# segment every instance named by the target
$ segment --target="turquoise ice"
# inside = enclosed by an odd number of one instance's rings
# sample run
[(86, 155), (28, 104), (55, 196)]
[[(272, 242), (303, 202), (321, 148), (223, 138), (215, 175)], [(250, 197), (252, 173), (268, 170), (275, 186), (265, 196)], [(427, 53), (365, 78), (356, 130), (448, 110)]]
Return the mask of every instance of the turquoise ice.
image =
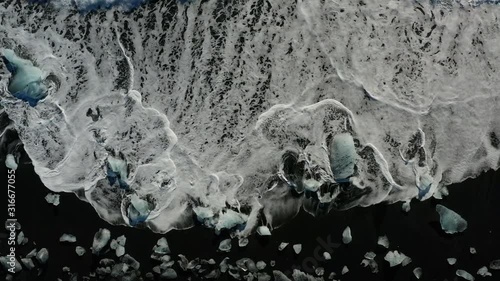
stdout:
[(462, 232), (467, 228), (467, 221), (463, 219), (460, 215), (442, 205), (436, 205), (436, 210), (440, 216), (440, 223), (442, 228), (446, 233), (451, 234)]
[(44, 99), (47, 95), (47, 88), (43, 83), (43, 71), (37, 67), (35, 67), (31, 61), (20, 58), (12, 50), (6, 49), (1, 50), (2, 58), (9, 71), (12, 75), (8, 88), (9, 92), (16, 97), (29, 103), (30, 106), (36, 106), (39, 101)]

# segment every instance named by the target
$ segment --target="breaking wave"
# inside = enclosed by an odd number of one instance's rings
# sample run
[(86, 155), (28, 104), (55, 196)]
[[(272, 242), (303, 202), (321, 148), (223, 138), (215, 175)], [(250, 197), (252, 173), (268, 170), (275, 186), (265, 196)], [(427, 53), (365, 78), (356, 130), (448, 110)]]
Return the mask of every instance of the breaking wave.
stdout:
[[(73, 8), (55, 9), (51, 6), (9, 0), (0, 3), (0, 46), (4, 63), (0, 69), (0, 94), (2, 110), (13, 121), (2, 125), (2, 148), (15, 154), (20, 144), (10, 136), (14, 128), (43, 183), (54, 192), (73, 192), (91, 204), (103, 219), (111, 223), (147, 227), (156, 232), (187, 228), (199, 223), (219, 230), (234, 229), (243, 237), (262, 224), (274, 229), (294, 217), (301, 208), (314, 215), (360, 206), (440, 197), (446, 186), (500, 166), (500, 112), (498, 43), (500, 35), (496, 21), (500, 8), (489, 4), (465, 8), (460, 3), (402, 2), (302, 1), (235, 0), (231, 2), (215, 0), (184, 3), (176, 1), (149, 1), (130, 11), (114, 8), (79, 14)], [(27, 67), (32, 76), (16, 78), (18, 68)], [(27, 96), (15, 94), (29, 89)]]

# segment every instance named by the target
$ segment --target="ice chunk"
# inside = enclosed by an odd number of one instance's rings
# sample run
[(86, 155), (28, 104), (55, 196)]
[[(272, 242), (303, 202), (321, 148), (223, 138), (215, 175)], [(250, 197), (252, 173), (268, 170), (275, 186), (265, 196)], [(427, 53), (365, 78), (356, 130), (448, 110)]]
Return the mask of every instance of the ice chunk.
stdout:
[(457, 259), (455, 258), (448, 258), (447, 261), (449, 264), (450, 265), (454, 265), (456, 263)]
[(495, 260), (491, 261), (489, 267), (491, 268), (489, 269), (496, 270), (500, 270), (500, 259)]
[(476, 254), (477, 252), (475, 248), (474, 247), (470, 247), (470, 253), (472, 254)]
[(111, 234), (109, 230), (105, 228), (101, 228), (98, 232), (96, 232), (93, 239), (93, 243), (91, 249), (93, 254), (98, 255), (103, 248), (107, 245), (110, 239), (111, 235)]
[(335, 272), (331, 272), (328, 277), (329, 280), (333, 280), (335, 278), (336, 274)]
[(317, 267), (315, 270), (315, 274), (318, 276), (323, 276), (325, 271), (326, 270), (322, 267)]
[(413, 271), (414, 276), (415, 274), (416, 279), (420, 279), (422, 276), (423, 272), (421, 268), (419, 267), (415, 268)]
[(76, 237), (74, 235), (68, 234), (62, 234), (62, 235), (59, 239), (60, 242), (64, 242), (73, 243), (77, 241)]
[(259, 226), (257, 229), (257, 233), (261, 236), (270, 236), (271, 234), (271, 233), (268, 227), (266, 226)]
[(410, 257), (406, 256), (403, 260), (401, 264), (403, 265), (401, 266), (405, 266), (412, 262), (412, 259)]
[(218, 219), (214, 229), (218, 232), (222, 230), (223, 229), (230, 229), (236, 226), (242, 225), (245, 224), (248, 219), (247, 215), (236, 212), (230, 209), (228, 209), (223, 212), (219, 213)]
[(141, 199), (138, 195), (132, 193), (130, 203), (131, 203), (128, 208), (128, 214), (129, 222), (131, 226), (134, 226), (143, 222), (147, 219), (151, 211), (150, 206), (150, 204), (145, 200)]
[(20, 245), (22, 244), (25, 238), (24, 232), (22, 231), (20, 232), (19, 233), (17, 239), (17, 244)]
[(449, 234), (455, 234), (453, 233), (463, 232), (467, 227), (467, 221), (463, 219), (460, 215), (442, 205), (438, 204), (436, 207), (436, 211), (439, 213), (441, 226), (444, 231)]
[(378, 265), (375, 260), (371, 259), (366, 259), (366, 258), (362, 260), (361, 264), (364, 268), (365, 267), (369, 266), (373, 274), (374, 273), (378, 273)]
[(57, 206), (60, 204), (60, 196), (58, 194), (54, 194), (50, 193), (45, 196), (45, 200), (50, 204), (54, 204), (52, 205)]
[(277, 264), (276, 263), (275, 260), (271, 260), (270, 262), (270, 266), (273, 267)]
[(326, 260), (331, 260), (331, 254), (327, 252), (324, 252), (323, 254), (323, 258)]
[(223, 259), (219, 265), (220, 271), (223, 273), (227, 272), (227, 271), (229, 267), (227, 261), (230, 259), (226, 257), (226, 258)]
[(120, 245), (119, 244), (115, 251), (116, 256), (119, 257), (123, 256), (125, 253), (125, 247), (124, 247)]
[(140, 267), (140, 263), (135, 259), (131, 256), (127, 254), (121, 258), (121, 260), (124, 264), (125, 263), (136, 270), (138, 270)]
[(334, 136), (331, 143), (331, 154), (330, 152), (331, 167), (334, 177), (337, 182), (342, 182), (347, 180), (354, 172), (355, 165), (357, 157), (353, 139), (351, 135), (346, 133), (342, 133)]
[(49, 257), (49, 253), (47, 249), (46, 248), (42, 248), (36, 255), (36, 259), (42, 264), (44, 264), (48, 261)]
[(256, 264), (256, 266), (258, 270), (262, 270), (266, 268), (265, 267), (268, 265), (263, 261), (258, 261)]
[(456, 271), (456, 275), (463, 278), (464, 279), (470, 281), (474, 281), (475, 279), (471, 274), (464, 270), (459, 269)]
[(342, 269), (341, 274), (344, 275), (349, 272), (349, 268), (346, 266), (345, 265)]
[(120, 188), (127, 190), (129, 187), (128, 183), (126, 182), (128, 175), (127, 162), (123, 159), (116, 158), (112, 157), (108, 157), (107, 160), (107, 175), (108, 181), (110, 185), (114, 185), (116, 181), (117, 182), (118, 182)]
[(278, 248), (279, 251), (281, 251), (285, 249), (289, 244), (290, 243), (282, 242), (281, 242)]
[(477, 272), (477, 274), (483, 277), (490, 276), (491, 276), (493, 275), (489, 272), (487, 267), (485, 266), (481, 267)]
[(403, 203), (402, 206), (402, 210), (405, 212), (409, 212), (411, 210), (410, 201), (407, 201)]
[(347, 226), (343, 232), (342, 235), (342, 240), (344, 244), (349, 244), (352, 240), (351, 230), (349, 226)]
[(169, 254), (170, 252), (169, 246), (167, 241), (165, 237), (163, 237), (158, 240), (156, 245), (153, 247), (153, 251), (158, 254), (164, 255), (165, 254)]
[(14, 170), (16, 170), (18, 166), (17, 162), (13, 154), (7, 154), (5, 162), (5, 166), (9, 169)]
[(24, 266), (29, 270), (33, 270), (31, 269), (35, 268), (35, 265), (32, 259), (30, 258), (22, 258), (21, 261)]
[(407, 259), (407, 256), (402, 253), (400, 253), (397, 251), (389, 251), (384, 258), (390, 265), (391, 268), (400, 264), (406, 259)]
[(302, 250), (302, 245), (300, 244), (294, 244), (293, 247), (294, 252), (297, 254), (299, 254)]
[(177, 278), (177, 274), (175, 270), (171, 268), (167, 268), (161, 275), (162, 278), (169, 279), (175, 279)]
[(245, 247), (247, 246), (249, 242), (248, 238), (244, 237), (240, 237), (242, 238), (239, 238), (238, 243), (239, 247)]
[(230, 251), (232, 246), (231, 241), (231, 239), (226, 239), (222, 241), (221, 241), (218, 248), (219, 248), (220, 251), (224, 252), (228, 252)]
[(389, 248), (389, 241), (387, 237), (388, 236), (380, 236), (378, 239), (378, 240), (377, 244), (385, 248)]
[[(17, 258), (12, 258), (4, 256), (3, 256), (1, 257), (0, 258), (0, 264), (4, 267), (5, 271), (11, 272), (12, 265), (14, 265), (14, 273), (20, 272), (22, 269), (22, 267)], [(14, 264), (11, 264), (12, 263)]]
[(31, 61), (18, 57), (12, 50), (6, 49), (1, 50), (3, 60), (12, 76), (8, 88), (9, 92), (16, 97), (29, 103), (30, 106), (36, 106), (38, 102), (46, 97), (48, 92), (47, 88), (43, 82), (43, 73), (39, 68), (35, 67)]
[(366, 254), (365, 252), (364, 258), (368, 259), (369, 260), (373, 260), (376, 256), (377, 255), (373, 252), (367, 252)]
[(77, 246), (75, 249), (76, 254), (79, 256), (83, 256), (86, 252), (85, 248), (81, 247), (82, 246)]

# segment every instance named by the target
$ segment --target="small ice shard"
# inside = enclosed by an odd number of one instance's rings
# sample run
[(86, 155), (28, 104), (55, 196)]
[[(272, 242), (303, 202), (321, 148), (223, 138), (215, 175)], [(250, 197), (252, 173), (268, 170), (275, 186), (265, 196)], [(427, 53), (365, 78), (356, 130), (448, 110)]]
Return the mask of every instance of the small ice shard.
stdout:
[(293, 247), (294, 252), (297, 254), (299, 254), (302, 250), (302, 245), (300, 244), (294, 244)]
[(223, 259), (219, 265), (219, 268), (222, 273), (223, 273), (227, 272), (228, 268), (228, 264), (227, 262), (229, 258), (228, 259), (227, 257)]
[(326, 270), (322, 267), (317, 267), (315, 270), (315, 274), (318, 276), (323, 276), (325, 271)]
[(79, 246), (78, 245), (75, 249), (76, 254), (79, 256), (83, 256), (86, 252), (86, 251), (83, 247)]
[(447, 208), (442, 205), (436, 205), (436, 210), (440, 216), (440, 223), (442, 228), (446, 233), (451, 234), (462, 232), (467, 228), (467, 221), (463, 219), (460, 215), (453, 211)]
[(279, 251), (281, 251), (285, 249), (289, 244), (290, 243), (282, 242), (281, 242), (278, 248)]
[(18, 168), (18, 165), (16, 160), (14, 156), (15, 155), (9, 154), (6, 156), (5, 165), (8, 169), (15, 170)]
[(223, 252), (228, 252), (230, 251), (232, 246), (231, 243), (231, 239), (224, 239), (226, 240), (222, 240), (219, 245), (218, 249)]
[(410, 201), (407, 201), (403, 203), (402, 206), (402, 210), (407, 213), (411, 210)]
[(249, 242), (248, 238), (244, 237), (240, 237), (242, 238), (239, 238), (238, 243), (239, 247), (245, 247), (247, 246)]
[(68, 273), (72, 270), (68, 267), (66, 266), (62, 268), (62, 271), (66, 273)]
[(177, 274), (175, 270), (171, 268), (167, 268), (161, 275), (161, 278), (170, 279), (175, 279), (177, 278)]
[(265, 262), (263, 261), (258, 261), (256, 264), (256, 266), (258, 270), (262, 270), (265, 269), (266, 265), (267, 266)]
[(416, 279), (420, 279), (422, 276), (423, 272), (421, 268), (419, 267), (415, 268), (413, 271), (414, 276), (415, 274)]
[(412, 261), (412, 259), (410, 257), (406, 256), (403, 260), (401, 264), (403, 265), (401, 266), (405, 266), (411, 263)]
[(186, 271), (189, 263), (189, 261), (184, 255), (180, 254), (177, 256), (181, 259), (179, 261), (178, 259), (179, 268), (180, 266), (183, 271)]
[(131, 226), (134, 226), (143, 222), (147, 219), (151, 211), (150, 205), (147, 201), (142, 199), (136, 194), (132, 194), (131, 197), (130, 204), (128, 208), (128, 214), (129, 222)]
[(123, 256), (125, 253), (125, 248), (123, 246), (119, 245), (118, 246), (115, 251), (116, 256), (119, 257)]
[(153, 251), (156, 253), (162, 255), (171, 253), (170, 252), (170, 251), (168, 243), (165, 237), (163, 237), (158, 240), (156, 245), (153, 247)]
[(74, 235), (68, 234), (62, 234), (62, 235), (59, 239), (60, 242), (64, 242), (73, 243), (77, 241), (76, 237)]
[(58, 194), (54, 194), (50, 193), (45, 196), (45, 200), (50, 204), (54, 204), (52, 205), (57, 206), (60, 204), (60, 196)]
[(138, 270), (140, 267), (140, 263), (135, 259), (131, 256), (127, 254), (121, 258), (121, 260), (124, 264), (125, 263), (136, 270)]
[(368, 259), (369, 260), (373, 260), (376, 256), (377, 255), (373, 252), (367, 252), (366, 254), (365, 252), (364, 258)]
[(271, 234), (271, 233), (268, 227), (266, 226), (259, 226), (257, 229), (257, 233), (261, 236), (270, 236)]
[(44, 264), (48, 261), (49, 257), (49, 253), (47, 249), (46, 248), (42, 248), (36, 255), (36, 259), (42, 264)]
[(336, 274), (335, 272), (331, 272), (328, 277), (329, 280), (333, 280), (335, 278)]
[(470, 253), (472, 254), (476, 254), (477, 252), (475, 248), (474, 247), (470, 247)]
[(216, 232), (220, 232), (223, 229), (230, 229), (234, 227), (242, 225), (247, 222), (248, 218), (248, 216), (247, 215), (236, 212), (230, 209), (224, 211), (219, 213), (217, 222), (214, 227), (215, 227)]
[(331, 254), (327, 252), (324, 252), (323, 254), (323, 258), (326, 260), (331, 260)]
[(456, 263), (457, 259), (455, 258), (448, 258), (447, 261), (449, 264), (450, 265), (454, 265)]
[(96, 232), (93, 239), (93, 243), (91, 249), (93, 254), (98, 255), (101, 250), (107, 245), (110, 239), (111, 235), (110, 231), (109, 230), (105, 228), (101, 228), (98, 232)]
[(489, 272), (487, 267), (485, 266), (481, 267), (477, 272), (477, 274), (483, 277), (490, 276), (491, 276), (493, 275)]
[(377, 244), (385, 248), (389, 248), (389, 241), (387, 237), (387, 236), (383, 235), (385, 236), (380, 236), (378, 239), (378, 240)]
[(119, 236), (116, 240), (119, 245), (124, 246), (125, 246), (126, 242), (126, 237), (124, 235), (120, 235), (122, 236)]
[(449, 195), (449, 192), (446, 186), (442, 186), (439, 190), (438, 188), (433, 195), (434, 198), (439, 199), (444, 199), (442, 198)]
[(500, 270), (500, 259), (496, 259), (498, 260), (494, 260), (490, 262), (489, 268), (493, 270)]
[(361, 264), (363, 267), (367, 267), (369, 266), (373, 274), (374, 273), (378, 273), (378, 265), (376, 261), (372, 259), (366, 259), (366, 258), (362, 260)]
[(23, 231), (19, 232), (17, 239), (17, 244), (20, 245), (23, 243), (25, 236)]
[(35, 268), (35, 265), (32, 259), (30, 258), (22, 258), (21, 261), (24, 266), (29, 270), (33, 270), (31, 269)]
[(331, 148), (330, 155), (331, 167), (335, 181), (339, 182), (343, 182), (347, 181), (350, 176), (354, 174), (357, 156), (356, 152), (353, 138), (350, 134), (346, 133), (342, 133), (334, 136), (331, 142)]
[(276, 263), (275, 260), (271, 260), (270, 262), (270, 266), (273, 267), (277, 264)]
[(475, 279), (471, 274), (464, 270), (459, 269), (456, 271), (456, 275), (463, 278), (464, 279), (470, 281), (474, 281)]
[(389, 251), (384, 258), (390, 265), (390, 267), (393, 267), (398, 265), (402, 263), (407, 257), (407, 256), (402, 253), (400, 253), (397, 251)]
[(346, 266), (345, 265), (342, 269), (341, 274), (344, 275), (349, 272), (349, 268)]
[(26, 256), (26, 258), (31, 258), (35, 257), (37, 252), (36, 249), (33, 249), (33, 250), (29, 252)]
[(349, 226), (347, 226), (343, 232), (342, 235), (342, 240), (344, 244), (349, 244), (352, 240), (351, 230)]

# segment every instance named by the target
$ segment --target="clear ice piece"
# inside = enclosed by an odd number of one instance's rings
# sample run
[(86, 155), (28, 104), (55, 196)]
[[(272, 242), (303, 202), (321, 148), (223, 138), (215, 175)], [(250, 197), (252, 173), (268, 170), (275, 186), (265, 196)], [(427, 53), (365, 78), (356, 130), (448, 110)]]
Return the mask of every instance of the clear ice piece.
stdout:
[(285, 242), (281, 242), (278, 248), (279, 251), (281, 251), (285, 249), (289, 244), (290, 243)]
[(299, 254), (302, 250), (302, 245), (300, 244), (294, 244), (293, 247), (294, 252), (297, 254)]
[(413, 271), (414, 276), (415, 274), (416, 279), (420, 279), (422, 276), (423, 272), (421, 268), (419, 267), (415, 268)]
[(440, 216), (440, 223), (442, 228), (446, 233), (451, 234), (462, 232), (467, 228), (467, 221), (463, 219), (460, 215), (442, 205), (436, 205), (436, 210)]
[(456, 275), (463, 278), (464, 279), (470, 281), (474, 281), (475, 279), (471, 274), (464, 270), (459, 269), (456, 271)]
[(270, 236), (271, 234), (271, 233), (268, 227), (266, 226), (259, 226), (257, 229), (257, 233), (261, 236)]
[(352, 237), (351, 230), (349, 226), (347, 226), (344, 230), (342, 234), (342, 240), (344, 244), (348, 244), (352, 241)]
[(98, 232), (95, 233), (91, 250), (92, 250), (92, 253), (98, 255), (101, 250), (107, 245), (110, 239), (111, 235), (110, 231), (109, 230), (105, 228), (101, 228)]
[(219, 245), (218, 249), (223, 252), (228, 252), (230, 251), (232, 246), (231, 243), (231, 239), (224, 239), (226, 240), (222, 240)]
[(52, 205), (57, 206), (60, 204), (60, 196), (58, 194), (54, 194), (50, 193), (45, 196), (45, 200), (50, 204), (54, 204)]
[(62, 234), (62, 235), (59, 239), (60, 242), (64, 242), (73, 243), (77, 241), (76, 237), (74, 235), (68, 234)]
[(387, 236), (383, 235), (385, 236), (380, 236), (378, 239), (378, 240), (377, 244), (385, 248), (389, 248), (389, 246), (390, 244), (388, 239)]

